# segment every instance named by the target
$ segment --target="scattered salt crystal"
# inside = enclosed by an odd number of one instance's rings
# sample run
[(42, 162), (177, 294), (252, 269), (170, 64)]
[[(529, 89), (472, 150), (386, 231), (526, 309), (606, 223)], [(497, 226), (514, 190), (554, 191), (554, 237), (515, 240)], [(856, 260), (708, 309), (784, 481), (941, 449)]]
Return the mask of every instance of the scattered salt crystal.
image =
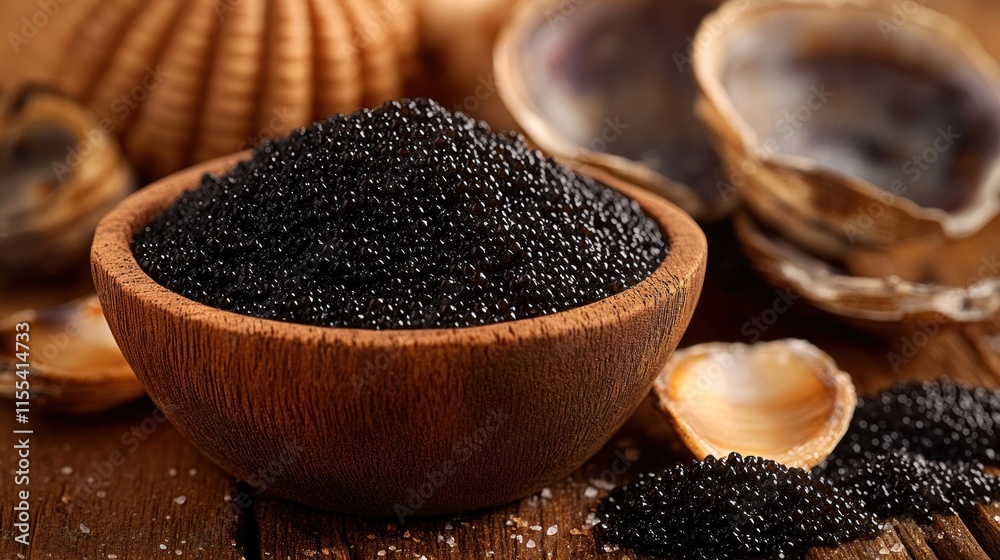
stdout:
[(891, 547), (891, 551), (897, 553), (904, 551), (904, 547), (902, 543), (896, 543)]
[(521, 534), (517, 535), (517, 540), (519, 543), (523, 543), (523, 535), (519, 535)]
[(115, 560), (119, 557), (115, 554), (109, 554), (105, 557), (110, 560)]
[(455, 537), (451, 536), (445, 541), (448, 546), (454, 548), (456, 545), (456, 541)]
[(578, 536), (584, 533), (580, 530), (576, 528), (574, 528), (570, 530), (570, 534), (574, 536)]
[(884, 547), (879, 550), (879, 554), (882, 555), (889, 555), (890, 553), (890, 551), (886, 548)]
[(546, 487), (542, 489), (541, 493), (541, 497), (544, 499), (550, 499), (554, 496), (553, 495), (550, 489)]
[(378, 551), (377, 552), (377, 556), (382, 557), (386, 556), (386, 551), (384, 550), (380, 550)]
[(535, 543), (534, 541), (529, 539), (526, 544), (525, 543), (526, 548), (535, 548)]
[(162, 550), (166, 550), (167, 548), (168, 547), (164, 544), (160, 544), (159, 547)]
[(613, 552), (618, 550), (618, 546), (616, 545), (604, 545), (602, 549), (606, 552)]
[(552, 525), (547, 529), (546, 534), (550, 536), (555, 535), (558, 531), (558, 526), (556, 525)]
[(169, 468), (171, 469), (168, 469), (168, 475), (172, 477), (177, 476), (178, 472), (177, 469), (173, 468)]
[(446, 522), (445, 526), (445, 530), (451, 530), (453, 529), (453, 525), (449, 522)]
[(195, 476), (197, 473), (197, 469), (195, 468), (191, 468), (188, 472), (189, 476)]
[(79, 526), (79, 530), (84, 534), (90, 534), (91, 530), (88, 526), (82, 523)]
[(539, 531), (543, 528), (539, 525), (534, 525), (529, 528), (533, 531)]
[(107, 495), (106, 491), (102, 490), (100, 490), (96, 492), (96, 496), (99, 498), (103, 498)]
[(178, 496), (173, 499), (174, 502), (179, 505), (183, 505), (186, 501), (186, 496), (182, 495)]
[(591, 482), (592, 485), (603, 490), (609, 491), (614, 489), (617, 486), (613, 483), (602, 479), (592, 479)]
[(69, 466), (65, 466), (60, 469), (60, 473), (65, 476), (71, 475), (73, 472), (73, 468)]
[(587, 498), (591, 498), (589, 499), (596, 498), (598, 495), (598, 490), (593, 487), (589, 486), (584, 490), (584, 496)]
[(177, 549), (174, 551), (175, 555), (179, 556), (183, 555), (183, 551), (179, 549)]

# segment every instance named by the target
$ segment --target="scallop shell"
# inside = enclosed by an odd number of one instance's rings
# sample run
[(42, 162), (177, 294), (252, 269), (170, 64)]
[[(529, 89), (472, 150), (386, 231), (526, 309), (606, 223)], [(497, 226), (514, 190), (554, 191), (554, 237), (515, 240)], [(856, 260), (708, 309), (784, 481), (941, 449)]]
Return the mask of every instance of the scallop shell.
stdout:
[(135, 181), (114, 137), (103, 129), (98, 119), (87, 109), (66, 96), (42, 88), (27, 88), (15, 95), (0, 96), (0, 200), (0, 272), (19, 277), (60, 274), (69, 270), (85, 268), (95, 227), (101, 217), (135, 188)]
[(657, 379), (653, 390), (659, 409), (667, 415), (681, 439), (699, 460), (710, 454), (720, 458), (733, 452), (764, 457), (786, 465), (808, 469), (818, 464), (834, 449), (848, 429), (856, 403), (856, 392), (849, 376), (840, 370), (829, 356), (806, 341), (789, 339), (752, 345), (719, 343), (700, 344), (676, 352)]
[[(106, 410), (141, 397), (145, 392), (122, 355), (106, 321), (96, 295), (56, 307), (18, 312), (0, 320), (0, 334), (5, 340), (14, 341), (17, 333), (26, 334), (22, 348), (15, 348), (13, 342), (0, 351), (0, 380), (9, 392), (21, 378), (18, 374), (23, 371), (17, 352), (28, 351), (28, 379), (31, 407), (59, 414), (85, 413)], [(21, 395), (5, 393), (7, 397), (23, 400)], [(20, 323), (29, 328), (17, 328)]]
[[(912, 239), (955, 239), (974, 234), (1000, 211), (1000, 69), (967, 29), (943, 15), (913, 3), (900, 25), (893, 11), (895, 3), (860, 0), (737, 0), (707, 18), (695, 38), (694, 70), (701, 90), (698, 112), (711, 130), (733, 184), (762, 221), (819, 254), (837, 257), (859, 248), (884, 248)], [(726, 7), (741, 6), (725, 14)]]
[(498, 91), (515, 119), (538, 146), (577, 168), (594, 169), (664, 196), (698, 219), (717, 220), (728, 214), (738, 200), (728, 187), (718, 159), (693, 111), (697, 90), (690, 64), (689, 39), (704, 16), (718, 5), (718, 1), (598, 0), (546, 0), (522, 3), (502, 33), (494, 54)]
[(62, 6), (58, 17), (52, 17), (37, 41), (32, 40), (18, 56), (1, 59), (0, 80), (7, 84), (39, 79), (85, 102), (114, 125), (130, 158), (146, 179), (154, 179), (194, 163), (250, 147), (262, 139), (282, 135), (315, 120), (401, 96), (404, 81), (414, 69), (417, 42), (416, 15), (412, 0), (75, 0)]

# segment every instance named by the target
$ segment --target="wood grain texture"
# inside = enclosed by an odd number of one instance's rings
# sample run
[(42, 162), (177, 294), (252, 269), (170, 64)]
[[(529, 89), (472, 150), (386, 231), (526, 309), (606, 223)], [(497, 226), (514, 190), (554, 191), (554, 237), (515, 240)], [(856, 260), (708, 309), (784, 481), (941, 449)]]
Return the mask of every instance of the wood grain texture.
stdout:
[[(0, 533), (0, 557), (7, 559), (24, 552), (28, 558), (106, 558), (105, 554), (77, 552), (65, 529), (104, 515), (117, 532), (113, 542), (128, 545), (131, 556), (118, 555), (119, 559), (152, 557), (161, 544), (190, 538), (193, 533), (186, 527), (199, 527), (206, 536), (204, 551), (186, 549), (182, 558), (313, 559), (318, 558), (378, 560), (378, 552), (385, 549), (387, 558), (414, 558), (416, 552), (429, 560), (498, 558), (554, 559), (619, 560), (637, 558), (627, 551), (601, 552), (585, 529), (587, 516), (610, 484), (625, 484), (639, 473), (656, 470), (691, 458), (648, 399), (604, 448), (574, 474), (549, 486), (552, 498), (533, 497), (495, 508), (455, 517), (407, 520), (366, 518), (325, 512), (288, 503), (243, 485), (237, 488), (167, 425), (150, 437), (109, 480), (107, 500), (115, 491), (116, 503), (103, 509), (103, 502), (78, 500), (72, 514), (53, 514), (66, 485), (58, 471), (65, 465), (79, 472), (120, 445), (118, 437), (148, 414), (148, 401), (109, 414), (65, 421), (46, 418), (33, 427), (47, 436), (37, 455), (39, 479), (31, 491), (45, 506), (33, 531), (46, 543), (26, 552), (11, 546), (8, 532)], [(870, 394), (905, 378), (932, 379), (945, 374), (965, 383), (998, 388), (1000, 377), (1000, 321), (934, 336), (894, 372), (890, 356), (902, 351), (903, 339), (887, 341), (851, 328), (796, 300), (788, 311), (774, 317), (769, 314), (780, 292), (755, 277), (751, 267), (738, 251), (729, 225), (708, 227), (710, 254), (705, 291), (683, 342), (684, 346), (714, 340), (751, 342), (795, 336), (808, 339), (832, 355), (853, 378), (860, 394)], [(948, 520), (950, 535), (899, 521), (890, 525), (878, 539), (809, 552), (810, 560), (932, 559), (957, 557), (964, 551), (980, 549), (992, 558), (1000, 557), (1000, 506), (992, 503)], [(218, 522), (218, 511), (238, 499), (241, 527)], [(0, 437), (0, 469), (10, 471), (9, 440)], [(163, 473), (173, 465), (183, 474), (190, 465), (199, 469), (195, 480)], [(163, 520), (170, 498), (186, 494), (188, 502), (170, 510), (172, 520)], [(0, 493), (0, 516), (7, 515), (11, 497)], [(0, 415), (0, 431), (9, 432), (9, 415)], [(92, 525), (91, 542), (108, 533)], [(10, 531), (6, 517), (0, 517), (0, 528)], [(558, 526), (556, 535), (545, 534), (552, 525)], [(224, 481), (191, 488), (220, 477)], [(527, 549), (527, 539), (535, 540), (535, 548)], [(965, 531), (953, 529), (964, 522)]]
[(238, 532), (237, 512), (224, 497), (235, 494), (236, 482), (192, 448), (147, 399), (119, 409), (112, 414), (65, 418), (32, 416), (30, 492), (32, 518), (31, 545), (25, 549), (13, 541), (11, 512), (15, 502), (9, 475), (15, 469), (12, 430), (25, 427), (14, 423), (13, 413), (6, 405), (0, 419), (0, 468), (4, 476), (0, 513), (0, 558), (74, 559), (137, 559), (161, 557), (210, 558), (221, 560), (240, 560), (242, 551), (235, 546)]
[(637, 188), (622, 191), (638, 201), (669, 239), (670, 253), (648, 279), (621, 293), (590, 305), (544, 317), (471, 328), (386, 331), (322, 328), (253, 318), (208, 308), (161, 287), (140, 270), (131, 252), (132, 237), (186, 190), (196, 186), (204, 172), (231, 168), (244, 152), (177, 175), (141, 191), (116, 208), (98, 225), (92, 258), (95, 284), (113, 333), (147, 391), (183, 433), (225, 469), (248, 481), (269, 474), (268, 487), (275, 493), (301, 503), (345, 512), (392, 515), (405, 510), (422, 515), (477, 509), (518, 499), (573, 471), (602, 446), (636, 409), (682, 336), (700, 294), (706, 259), (705, 239), (699, 227), (676, 207)]

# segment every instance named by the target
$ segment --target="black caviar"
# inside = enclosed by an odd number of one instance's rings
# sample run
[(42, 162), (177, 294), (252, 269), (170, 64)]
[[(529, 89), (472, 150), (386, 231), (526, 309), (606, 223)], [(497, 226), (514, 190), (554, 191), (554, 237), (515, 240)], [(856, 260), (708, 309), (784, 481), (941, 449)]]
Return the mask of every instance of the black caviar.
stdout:
[(978, 461), (998, 465), (998, 447), (1000, 443), (1000, 392), (960, 386), (945, 378), (936, 381), (918, 382), (902, 382), (879, 394), (859, 400), (849, 429), (828, 460), (831, 464), (824, 468), (837, 468), (839, 463), (856, 459), (869, 459), (893, 450), (904, 450), (922, 455), (928, 459), (943, 461)]
[(622, 545), (641, 553), (673, 558), (710, 559), (727, 558), (798, 558), (813, 546), (835, 546), (848, 541), (876, 536), (881, 530), (880, 524), (839, 489), (801, 469), (789, 468), (770, 460), (733, 453), (723, 459), (711, 457), (685, 465), (678, 465), (661, 473), (642, 476), (632, 485), (615, 489), (599, 506), (595, 535), (602, 542)]
[(1000, 416), (1000, 392), (960, 386), (946, 379), (926, 382), (903, 382), (877, 395), (859, 399), (849, 430), (830, 456), (814, 470), (814, 474), (825, 477), (846, 490), (849, 495), (864, 502), (866, 508), (881, 517), (908, 516), (922, 522), (930, 522), (934, 513), (954, 513), (979, 503), (987, 503), (1000, 496), (1000, 481), (984, 471), (983, 462), (996, 464)]
[(658, 227), (633, 201), (544, 157), (516, 133), (494, 134), (486, 124), (422, 99), (388, 103), (376, 109), (335, 116), (259, 146), (248, 160), (221, 177), (208, 176), (135, 237), (134, 253), (142, 269), (163, 286), (206, 305), (248, 315), (316, 325), (378, 329), (464, 327), (539, 316), (588, 304), (627, 289), (649, 276), (668, 252)]
[(931, 523), (935, 513), (953, 514), (981, 503), (989, 503), (1000, 495), (1000, 485), (997, 478), (985, 473), (981, 464), (970, 464), (962, 462), (946, 463), (927, 459), (920, 455), (904, 451), (893, 451), (865, 460), (858, 460), (829, 474), (829, 480), (844, 491), (848, 497), (861, 501), (866, 509), (880, 518), (897, 517), (908, 517), (922, 523)]

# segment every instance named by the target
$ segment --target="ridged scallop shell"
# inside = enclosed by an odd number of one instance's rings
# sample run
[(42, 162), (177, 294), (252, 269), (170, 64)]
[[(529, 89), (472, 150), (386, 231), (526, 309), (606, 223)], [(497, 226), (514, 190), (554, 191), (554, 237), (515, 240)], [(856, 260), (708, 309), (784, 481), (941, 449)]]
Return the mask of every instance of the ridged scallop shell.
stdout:
[[(89, 104), (100, 116), (110, 118), (120, 135), (127, 154), (146, 179), (157, 178), (188, 165), (249, 147), (263, 138), (285, 134), (311, 121), (401, 96), (404, 81), (414, 69), (417, 43), (416, 14), (412, 0), (109, 0), (76, 0), (67, 4), (19, 54), (0, 58), (0, 81), (7, 84), (41, 80)], [(34, 2), (10, 0), (27, 6), (20, 10), (30, 15)]]

